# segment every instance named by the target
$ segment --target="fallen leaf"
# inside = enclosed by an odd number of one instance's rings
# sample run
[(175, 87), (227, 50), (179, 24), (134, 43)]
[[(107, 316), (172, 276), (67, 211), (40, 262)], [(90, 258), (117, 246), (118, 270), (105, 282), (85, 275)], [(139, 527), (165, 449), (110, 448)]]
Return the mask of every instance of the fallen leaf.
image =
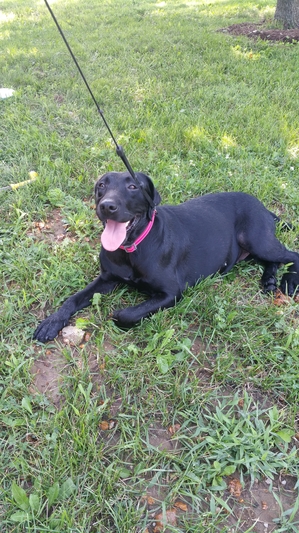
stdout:
[(154, 505), (156, 500), (152, 497), (151, 496), (147, 496), (147, 501), (148, 505)]
[(116, 421), (116, 420), (111, 419), (108, 421), (109, 427), (110, 430), (114, 428), (115, 427), (117, 422)]
[(156, 501), (153, 497), (146, 494), (142, 496), (141, 500), (144, 502), (145, 502), (149, 505), (153, 505), (157, 502)]
[(237, 479), (234, 478), (229, 481), (228, 486), (229, 490), (231, 495), (236, 498), (240, 498), (242, 490), (242, 485), (238, 479)]
[(180, 424), (176, 423), (177, 424), (170, 425), (168, 428), (168, 432), (172, 435), (174, 435), (178, 430), (179, 432), (179, 430), (181, 426)]
[(117, 423), (117, 421), (113, 419), (108, 419), (110, 420), (104, 420), (99, 423), (99, 429), (105, 431), (113, 429), (116, 425)]
[(38, 229), (41, 230), (45, 228), (45, 223), (40, 221), (35, 221), (33, 225)]
[(185, 512), (187, 512), (188, 508), (187, 504), (181, 501), (182, 500), (177, 500), (174, 504), (175, 507)]
[(100, 429), (104, 431), (109, 430), (109, 422), (106, 420), (104, 420), (100, 422), (99, 425)]
[(165, 513), (160, 513), (155, 516), (155, 523), (153, 531), (153, 533), (161, 533), (166, 525), (176, 526), (177, 521), (176, 518), (176, 510), (177, 509), (173, 508), (172, 509), (168, 509)]
[(290, 297), (289, 297), (283, 293), (278, 289), (275, 294), (275, 297), (273, 301), (273, 304), (277, 306), (286, 305), (290, 303)]
[(264, 501), (261, 502), (262, 508), (264, 510), (268, 509), (268, 506), (266, 502)]

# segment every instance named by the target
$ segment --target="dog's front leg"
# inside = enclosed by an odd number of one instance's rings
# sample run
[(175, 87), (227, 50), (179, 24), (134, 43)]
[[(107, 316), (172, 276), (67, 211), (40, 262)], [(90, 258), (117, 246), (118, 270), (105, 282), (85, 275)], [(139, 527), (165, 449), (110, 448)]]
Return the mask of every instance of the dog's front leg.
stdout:
[(69, 297), (62, 305), (57, 312), (54, 313), (41, 322), (41, 323), (34, 332), (33, 338), (43, 343), (50, 340), (53, 340), (61, 329), (66, 326), (71, 316), (82, 309), (90, 305), (93, 295), (97, 293), (107, 294), (111, 292), (117, 284), (117, 281), (108, 281), (99, 276), (84, 289)]
[(159, 293), (161, 294), (156, 294), (147, 300), (135, 306), (128, 307), (124, 309), (115, 311), (112, 317), (116, 324), (118, 326), (122, 328), (128, 328), (133, 326), (137, 323), (142, 319), (147, 317), (158, 311), (159, 309), (163, 309), (168, 308), (174, 306), (179, 298), (173, 294)]

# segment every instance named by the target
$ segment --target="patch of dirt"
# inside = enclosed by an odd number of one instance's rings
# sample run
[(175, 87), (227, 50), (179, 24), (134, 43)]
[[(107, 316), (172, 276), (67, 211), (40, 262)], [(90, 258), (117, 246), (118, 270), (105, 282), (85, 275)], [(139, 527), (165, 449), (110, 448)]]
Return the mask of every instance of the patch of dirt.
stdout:
[[(46, 220), (34, 221), (32, 224), (31, 228), (27, 233), (28, 236), (40, 241), (44, 241), (51, 244), (61, 242), (65, 240), (68, 242), (74, 242), (78, 240), (78, 236), (71, 230), (67, 222), (63, 217), (60, 208), (54, 208), (48, 215)], [(99, 232), (92, 238), (86, 236), (82, 239), (89, 244), (95, 250), (99, 249), (100, 238), (102, 227), (99, 225)], [(93, 210), (96, 206), (90, 206)], [(87, 199), (83, 201), (87, 204)]]
[[(277, 529), (278, 524), (273, 520), (277, 520), (283, 512), (293, 508), (297, 495), (295, 487), (297, 481), (294, 477), (282, 475), (275, 478), (272, 482), (268, 479), (260, 480), (255, 480), (252, 487), (250, 481), (245, 481), (243, 488), (239, 476), (235, 475), (227, 479), (227, 493), (225, 496), (229, 495), (228, 504), (233, 511), (232, 515), (227, 519), (234, 532), (234, 526), (238, 525), (238, 531), (248, 531), (250, 527), (254, 533), (274, 533)], [(298, 520), (299, 516), (299, 511), (297, 511), (294, 521)], [(238, 489), (236, 492), (233, 487)]]
[(49, 242), (59, 242), (65, 239), (67, 236), (73, 238), (67, 234), (67, 225), (63, 218), (61, 214), (60, 209), (56, 208), (49, 215), (46, 221), (37, 221), (33, 223), (32, 229), (28, 232), (28, 236), (31, 236), (39, 240), (45, 240)]
[(29, 390), (32, 395), (37, 393), (44, 394), (56, 407), (60, 406), (64, 399), (61, 393), (61, 388), (63, 377), (66, 373), (67, 363), (64, 357), (59, 349), (47, 349), (45, 355), (42, 355), (35, 360), (30, 370), (32, 377), (32, 382)]
[(295, 29), (285, 30), (275, 29), (271, 29), (265, 28), (263, 22), (259, 23), (249, 23), (246, 22), (238, 24), (234, 24), (228, 27), (219, 29), (218, 31), (223, 33), (227, 33), (236, 36), (243, 35), (250, 38), (266, 40), (277, 42), (283, 42), (294, 43), (299, 41), (299, 28)]
[(175, 432), (175, 427), (173, 426), (169, 427), (168, 429), (164, 427), (157, 421), (155, 423), (151, 423), (148, 432), (148, 439), (149, 445), (155, 448), (160, 451), (162, 450), (172, 452), (179, 449), (180, 445), (179, 440), (173, 439), (172, 441), (171, 437)]
[[(80, 370), (84, 369), (85, 362), (82, 350), (86, 348), (87, 340), (78, 346), (64, 343), (62, 335), (59, 335), (56, 343), (56, 347), (52, 347), (46, 350), (45, 355), (39, 346), (35, 346), (35, 352), (37, 356), (30, 370), (32, 381), (29, 389), (32, 394), (38, 393), (43, 394), (58, 408), (62, 405), (64, 398), (61, 390), (63, 386), (63, 379), (67, 376), (69, 363), (61, 351), (67, 347), (70, 352), (71, 359)], [(97, 393), (101, 390), (103, 394), (103, 400), (109, 398), (109, 404), (107, 407), (107, 414), (111, 417), (115, 417), (118, 413), (121, 407), (121, 398), (115, 398), (115, 393), (105, 382), (105, 355), (114, 350), (114, 346), (109, 341), (104, 341), (102, 347), (101, 354), (95, 354), (91, 345), (88, 349), (87, 365), (90, 375), (90, 379), (93, 385), (93, 392)], [(85, 334), (85, 339), (89, 339), (91, 334)]]
[[(275, 533), (279, 525), (279, 518), (283, 513), (292, 509), (296, 500), (297, 494), (295, 487), (297, 480), (293, 477), (285, 475), (278, 476), (272, 481), (267, 479), (255, 480), (253, 484), (247, 478), (242, 484), (239, 477), (236, 475), (226, 478), (227, 489), (221, 496), (233, 512), (221, 523), (221, 527), (232, 533), (241, 533), (247, 531), (254, 533)], [(159, 522), (161, 518), (161, 513), (167, 490), (160, 487), (150, 485), (140, 500), (146, 505), (149, 515), (148, 533), (160, 533)], [(196, 522), (196, 515), (192, 509), (192, 502), (187, 499), (178, 497), (171, 508), (167, 509), (176, 520), (188, 513), (190, 520)], [(299, 510), (294, 517), (294, 523), (299, 517)], [(207, 510), (210, 502), (206, 501)], [(168, 523), (166, 511), (165, 519)]]

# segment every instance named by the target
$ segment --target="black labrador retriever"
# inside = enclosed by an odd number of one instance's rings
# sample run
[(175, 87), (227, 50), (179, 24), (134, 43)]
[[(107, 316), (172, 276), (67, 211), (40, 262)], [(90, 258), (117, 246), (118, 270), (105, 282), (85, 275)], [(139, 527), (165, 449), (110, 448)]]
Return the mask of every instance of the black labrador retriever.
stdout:
[[(96, 213), (105, 226), (101, 238), (102, 246), (100, 254), (101, 274), (85, 288), (67, 299), (57, 311), (41, 322), (34, 334), (34, 338), (42, 342), (52, 340), (67, 323), (73, 314), (89, 305), (95, 293), (109, 294), (119, 283), (128, 284), (150, 295), (149, 299), (135, 306), (114, 311), (113, 318), (119, 327), (130, 327), (158, 310), (171, 307), (179, 300), (187, 286), (192, 286), (202, 279), (218, 272), (225, 274), (238, 262), (249, 255), (264, 265), (262, 280), (263, 291), (267, 292), (276, 291), (276, 273), (280, 264), (292, 264), (282, 278), (281, 285), (282, 291), (291, 295), (295, 294), (299, 285), (299, 254), (288, 250), (275, 236), (275, 224), (279, 219), (253, 196), (240, 192), (224, 192), (204, 195), (179, 205), (165, 205), (155, 208), (160, 202), (161, 198), (149, 177), (142, 173), (137, 173), (138, 185), (128, 172), (109, 172), (102, 176), (95, 185)], [(148, 197), (154, 201), (149, 205)]]

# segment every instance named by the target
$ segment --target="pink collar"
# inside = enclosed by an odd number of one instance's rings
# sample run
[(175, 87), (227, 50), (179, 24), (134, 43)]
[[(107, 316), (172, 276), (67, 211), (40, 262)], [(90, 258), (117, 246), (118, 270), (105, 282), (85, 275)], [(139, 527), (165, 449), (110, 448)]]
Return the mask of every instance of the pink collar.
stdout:
[(145, 238), (149, 233), (152, 228), (155, 219), (156, 211), (155, 209), (153, 212), (152, 218), (145, 229), (142, 233), (135, 241), (133, 244), (127, 247), (122, 245), (118, 248), (125, 250), (128, 254), (129, 253), (136, 251), (137, 247)]

